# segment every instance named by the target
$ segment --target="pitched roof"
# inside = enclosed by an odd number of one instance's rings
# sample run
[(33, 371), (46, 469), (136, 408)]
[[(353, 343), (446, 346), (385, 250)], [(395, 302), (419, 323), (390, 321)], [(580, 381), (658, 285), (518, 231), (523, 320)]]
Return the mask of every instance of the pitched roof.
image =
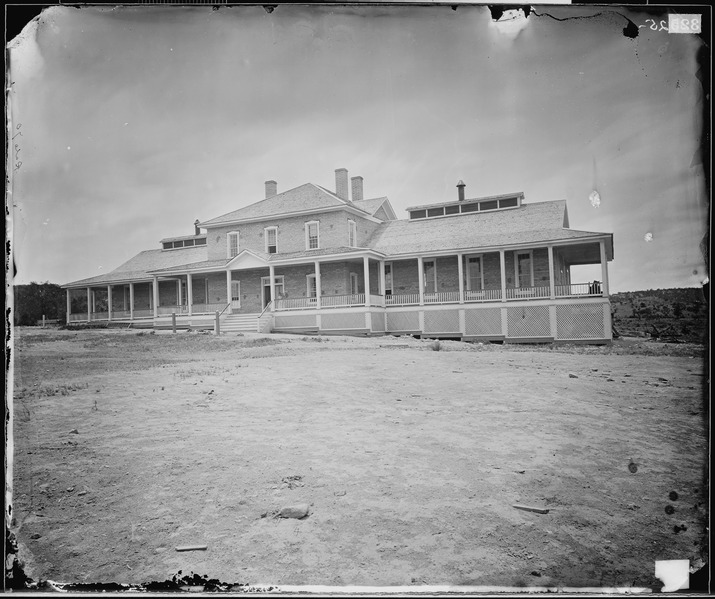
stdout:
[(287, 216), (293, 213), (317, 209), (350, 206), (360, 209), (355, 203), (341, 199), (331, 191), (311, 183), (307, 183), (300, 186), (207, 221), (200, 223), (199, 227), (210, 227), (240, 221), (280, 216)]
[(143, 251), (115, 269), (108, 273), (68, 283), (62, 286), (83, 286), (93, 284), (107, 284), (120, 281), (127, 282), (142, 280), (148, 280), (152, 278), (149, 272), (161, 269), (206, 261), (207, 255), (206, 246), (196, 246), (196, 247), (165, 251), (160, 249)]
[(388, 199), (387, 197), (378, 197), (380, 198), (375, 198), (353, 201), (353, 204), (357, 207), (365, 211), (370, 215), (374, 215), (378, 210)]
[(603, 236), (603, 233), (574, 231), (563, 227), (568, 225), (565, 200), (550, 202), (523, 204), (518, 208), (482, 213), (464, 214), (448, 217), (414, 220), (398, 220), (385, 222), (378, 227), (367, 244), (372, 249), (390, 255), (411, 254), (421, 252), (495, 247), (513, 244), (532, 243)]

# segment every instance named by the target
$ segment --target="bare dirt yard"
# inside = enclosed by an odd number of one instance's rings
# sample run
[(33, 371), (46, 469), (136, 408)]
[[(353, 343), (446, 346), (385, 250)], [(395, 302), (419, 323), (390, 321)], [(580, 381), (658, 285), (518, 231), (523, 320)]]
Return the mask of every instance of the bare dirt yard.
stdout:
[[(228, 583), (289, 585), (460, 585), (572, 587), (658, 586), (653, 567), (657, 559), (689, 559), (693, 570), (707, 562), (707, 413), (703, 347), (621, 339), (609, 347), (498, 346), (443, 341), (436, 352), (431, 341), (415, 339), (149, 333), (123, 330), (70, 331), (17, 328), (14, 346), (14, 402), (13, 527), (25, 573), (35, 581), (140, 584), (190, 572)], [(310, 507), (304, 519), (276, 517), (282, 507), (303, 503)], [(543, 508), (548, 514), (514, 509), (514, 503)], [(176, 551), (178, 546), (206, 545), (206, 550)]]

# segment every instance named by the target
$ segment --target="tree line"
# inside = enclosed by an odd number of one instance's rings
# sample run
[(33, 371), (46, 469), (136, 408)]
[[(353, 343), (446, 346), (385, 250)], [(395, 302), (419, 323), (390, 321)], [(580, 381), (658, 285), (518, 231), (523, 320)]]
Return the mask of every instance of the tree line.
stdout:
[(32, 282), (28, 285), (14, 285), (14, 298), (13, 321), (15, 326), (32, 326), (42, 321), (43, 314), (47, 320), (57, 320), (64, 325), (66, 321), (66, 291), (58, 285), (47, 282), (41, 283)]

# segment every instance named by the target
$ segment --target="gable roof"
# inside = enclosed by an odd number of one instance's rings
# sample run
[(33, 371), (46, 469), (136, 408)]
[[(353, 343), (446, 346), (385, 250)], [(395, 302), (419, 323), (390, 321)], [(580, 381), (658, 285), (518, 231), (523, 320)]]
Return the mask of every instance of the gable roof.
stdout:
[(550, 202), (523, 204), (518, 208), (437, 218), (389, 221), (380, 225), (366, 244), (372, 249), (392, 256), (425, 252), (484, 248), (562, 240), (596, 238), (609, 234), (604, 233), (575, 231), (567, 228), (568, 222), (565, 199)]
[(344, 206), (350, 206), (359, 210), (365, 211), (354, 203), (342, 199), (330, 191), (312, 183), (308, 183), (215, 218), (199, 223), (199, 227), (211, 227), (264, 218), (290, 216), (291, 214), (314, 210), (333, 208)]
[(131, 282), (141, 280), (151, 280), (152, 276), (148, 272), (194, 263), (207, 261), (207, 251), (206, 246), (196, 246), (194, 247), (167, 251), (159, 249), (143, 251), (115, 269), (105, 274), (64, 284), (63, 287), (82, 286), (96, 284), (120, 282)]
[(381, 207), (385, 206), (385, 211), (389, 218), (393, 219), (397, 218), (387, 197), (380, 197), (378, 198), (366, 199), (354, 201), (353, 204), (357, 207), (365, 211), (373, 217)]

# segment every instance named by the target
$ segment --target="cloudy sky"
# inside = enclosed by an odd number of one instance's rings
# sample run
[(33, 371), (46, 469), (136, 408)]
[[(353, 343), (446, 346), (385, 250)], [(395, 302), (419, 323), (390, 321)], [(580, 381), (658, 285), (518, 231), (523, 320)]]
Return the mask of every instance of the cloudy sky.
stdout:
[[(539, 7), (524, 20), (496, 25), (487, 7), (477, 6), (279, 6), (270, 15), (261, 7), (50, 7), (8, 46), (12, 135), (10, 195), (17, 284), (43, 280), (61, 284), (111, 271), (143, 249), (159, 248), (160, 238), (192, 233), (194, 219), (206, 220), (262, 199), (265, 179), (275, 179), (281, 192), (309, 181), (333, 189), (336, 167), (364, 177), (366, 197), (387, 196), (401, 219), (407, 206), (453, 200), (458, 180), (465, 181), (467, 198), (523, 191), (528, 202), (567, 199), (571, 228), (614, 233), (615, 259), (609, 266), (612, 291), (698, 286), (707, 278), (700, 243), (707, 230), (707, 199), (700, 152), (703, 89), (698, 78), (700, 38), (652, 30), (649, 13), (605, 7)], [(578, 273), (572, 280), (600, 278), (599, 269)], [(640, 27), (636, 38), (623, 35), (629, 20)], [(594, 189), (601, 195), (598, 208), (588, 198)]]

